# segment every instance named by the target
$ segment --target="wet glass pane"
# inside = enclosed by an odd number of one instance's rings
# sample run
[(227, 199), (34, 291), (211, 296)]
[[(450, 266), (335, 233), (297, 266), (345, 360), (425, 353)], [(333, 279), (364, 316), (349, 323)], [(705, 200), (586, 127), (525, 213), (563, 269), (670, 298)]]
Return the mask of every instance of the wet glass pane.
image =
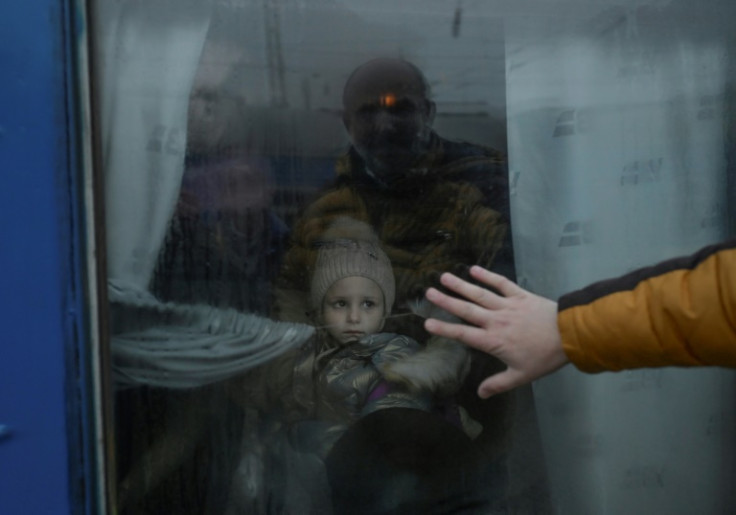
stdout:
[(663, 369), (588, 376), (571, 367), (533, 384), (483, 401), (475, 393), (480, 380), (504, 367), (493, 358), (424, 332), (423, 319), (437, 315), (422, 297), (446, 270), (464, 277), (473, 263), (497, 271), (547, 298), (733, 236), (734, 160), (734, 6), (728, 0), (673, 1), (291, 0), (94, 0), (93, 70), (104, 179), (119, 513), (314, 513), (724, 513), (734, 510), (734, 376), (732, 371)]

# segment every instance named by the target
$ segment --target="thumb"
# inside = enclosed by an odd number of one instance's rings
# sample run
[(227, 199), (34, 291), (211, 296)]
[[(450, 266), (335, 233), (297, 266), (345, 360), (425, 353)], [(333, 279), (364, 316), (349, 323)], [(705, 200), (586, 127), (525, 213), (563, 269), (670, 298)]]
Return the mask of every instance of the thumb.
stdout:
[(478, 396), (485, 399), (497, 394), (503, 393), (528, 382), (520, 372), (508, 367), (505, 371), (497, 373), (486, 378), (478, 387)]

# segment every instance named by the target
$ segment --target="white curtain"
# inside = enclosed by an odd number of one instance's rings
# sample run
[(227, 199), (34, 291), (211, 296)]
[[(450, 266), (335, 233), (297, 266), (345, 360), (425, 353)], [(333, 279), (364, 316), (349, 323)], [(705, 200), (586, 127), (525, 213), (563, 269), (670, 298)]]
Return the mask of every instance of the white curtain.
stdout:
[[(658, 8), (640, 9), (633, 1), (628, 8), (611, 7), (579, 24), (566, 12), (569, 24), (555, 24), (556, 19), (519, 16), (507, 18), (507, 90), (510, 167), (515, 242), (520, 284), (554, 299), (566, 291), (670, 257), (685, 254), (727, 237), (726, 152), (724, 145), (724, 92), (728, 84), (729, 46), (714, 17), (712, 27), (685, 19), (675, 22)], [(736, 376), (733, 371), (662, 369), (587, 376), (571, 368), (534, 385), (556, 512), (564, 515), (642, 513), (722, 514), (736, 511), (732, 486), (736, 481), (734, 465)]]
[(143, 2), (123, 2), (105, 0), (98, 3), (96, 54), (97, 75), (100, 94), (107, 231), (108, 277), (111, 286), (122, 291), (146, 291), (179, 191), (183, 169), (187, 129), (187, 109), (190, 90), (208, 30), (211, 6), (208, 1), (185, 0), (175, 3), (159, 1)]
[(184, 166), (189, 96), (209, 27), (212, 8), (210, 0), (127, 2), (104, 0), (96, 3), (95, 77), (99, 92), (107, 242), (108, 295), (111, 302), (113, 367), (118, 389), (143, 384), (173, 388), (195, 387), (224, 379), (241, 371), (258, 365), (293, 346), (303, 343), (314, 331), (312, 327), (274, 322), (251, 315), (213, 309), (207, 306), (184, 306), (160, 303), (149, 293), (148, 286), (178, 197)]

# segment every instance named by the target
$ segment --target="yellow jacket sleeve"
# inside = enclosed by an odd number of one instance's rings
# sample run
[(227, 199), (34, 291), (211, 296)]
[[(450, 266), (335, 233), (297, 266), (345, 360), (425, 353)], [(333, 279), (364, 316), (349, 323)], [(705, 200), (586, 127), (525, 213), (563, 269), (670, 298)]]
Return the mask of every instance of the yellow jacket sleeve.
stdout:
[(705, 248), (691, 256), (674, 259), (564, 295), (559, 301), (558, 322), (564, 350), (573, 364), (585, 372), (612, 371), (635, 368), (669, 366), (713, 366), (736, 367), (736, 240)]

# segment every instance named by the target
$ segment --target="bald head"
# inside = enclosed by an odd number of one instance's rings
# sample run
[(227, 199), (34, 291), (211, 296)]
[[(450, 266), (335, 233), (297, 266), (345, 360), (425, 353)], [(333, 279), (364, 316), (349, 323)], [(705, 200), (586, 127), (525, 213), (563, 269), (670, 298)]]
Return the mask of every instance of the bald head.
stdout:
[(402, 94), (416, 95), (425, 99), (429, 99), (429, 88), (423, 73), (413, 64), (405, 60), (392, 58), (377, 58), (365, 63), (354, 70), (346, 82), (343, 94), (343, 106), (347, 108), (356, 95), (361, 95), (367, 92), (379, 94), (386, 92), (392, 92), (397, 95)]
[(421, 71), (414, 65), (401, 59), (379, 58), (370, 61), (358, 67), (347, 80), (343, 94), (343, 121), (356, 150), (364, 159), (369, 169), (375, 174), (381, 176), (401, 174), (409, 170), (427, 151), (434, 114), (434, 104), (429, 98), (429, 88)]

